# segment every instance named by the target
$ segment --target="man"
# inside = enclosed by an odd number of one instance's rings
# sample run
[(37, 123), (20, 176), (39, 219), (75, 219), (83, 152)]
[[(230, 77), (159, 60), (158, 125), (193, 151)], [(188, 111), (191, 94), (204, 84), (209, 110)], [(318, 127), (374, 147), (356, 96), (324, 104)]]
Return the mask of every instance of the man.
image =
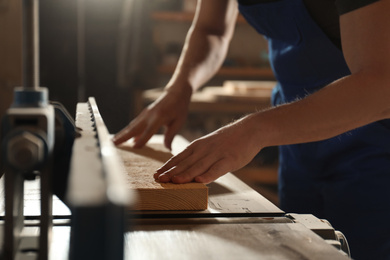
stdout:
[(278, 82), (273, 94), (273, 108), (251, 114), (231, 124), (192, 142), (183, 152), (172, 158), (156, 172), (155, 179), (161, 182), (185, 183), (193, 181), (209, 183), (226, 173), (244, 167), (263, 147), (280, 145), (280, 168), (279, 172), (281, 208), (287, 212), (310, 213), (329, 220), (335, 228), (341, 230), (349, 241), (353, 259), (390, 259), (390, 225), (388, 221), (390, 217), (390, 144), (390, 108), (390, 35), (390, 0), (243, 0), (229, 0), (199, 0), (196, 14), (176, 70), (162, 96), (147, 108), (114, 138), (116, 145), (134, 136), (134, 147), (141, 147), (162, 126), (166, 127), (165, 144), (169, 148), (173, 137), (185, 120), (191, 95), (195, 91), (214, 75), (224, 60), (233, 31), (238, 8), (251, 25), (269, 40), (270, 61)]

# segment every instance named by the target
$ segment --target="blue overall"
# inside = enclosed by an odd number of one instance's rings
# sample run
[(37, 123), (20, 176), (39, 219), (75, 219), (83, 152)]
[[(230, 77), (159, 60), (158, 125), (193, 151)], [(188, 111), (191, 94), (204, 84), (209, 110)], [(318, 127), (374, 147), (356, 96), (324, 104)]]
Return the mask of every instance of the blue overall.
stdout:
[[(352, 257), (356, 259), (390, 259), (390, 121), (384, 120), (348, 132), (327, 140), (302, 144), (280, 146), (279, 189), (281, 208), (288, 213), (310, 213), (320, 218), (325, 218), (337, 229), (345, 234), (350, 246)], [(341, 50), (334, 45), (311, 17), (302, 0), (279, 0), (272, 2), (250, 5), (239, 5), (240, 11), (251, 25), (268, 39), (271, 66), (278, 82), (273, 93), (273, 104), (275, 105), (293, 101), (311, 94), (322, 87), (350, 73)]]

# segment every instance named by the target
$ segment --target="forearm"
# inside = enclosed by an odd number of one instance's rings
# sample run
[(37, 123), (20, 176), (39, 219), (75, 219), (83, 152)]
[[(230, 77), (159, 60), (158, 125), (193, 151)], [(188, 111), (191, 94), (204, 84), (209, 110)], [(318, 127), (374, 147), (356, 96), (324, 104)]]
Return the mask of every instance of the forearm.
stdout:
[(390, 104), (388, 101), (390, 97), (390, 83), (389, 72), (372, 69), (353, 74), (337, 81), (317, 92), (301, 100), (253, 114), (244, 120), (248, 120), (248, 125), (257, 132), (256, 138), (256, 142), (260, 147), (301, 143), (316, 141), (327, 139), (369, 123), (390, 117)]
[[(223, 4), (217, 2), (225, 2), (223, 1), (214, 1), (214, 3), (205, 0), (204, 3), (198, 4), (197, 12), (192, 25), (187, 35), (181, 56), (171, 79), (167, 86), (168, 89), (173, 88), (173, 89), (187, 87), (192, 92), (198, 89), (212, 77), (213, 77), (221, 66), (225, 58), (234, 29), (235, 21), (238, 13), (236, 3), (232, 4), (230, 0)], [(223, 9), (217, 13), (211, 9)]]
[(222, 64), (228, 47), (228, 41), (216, 35), (210, 35), (206, 36), (202, 33), (195, 31), (188, 36), (188, 40), (183, 49), (181, 56), (174, 73), (168, 86), (185, 83), (192, 88), (194, 92), (210, 79), (218, 70)]

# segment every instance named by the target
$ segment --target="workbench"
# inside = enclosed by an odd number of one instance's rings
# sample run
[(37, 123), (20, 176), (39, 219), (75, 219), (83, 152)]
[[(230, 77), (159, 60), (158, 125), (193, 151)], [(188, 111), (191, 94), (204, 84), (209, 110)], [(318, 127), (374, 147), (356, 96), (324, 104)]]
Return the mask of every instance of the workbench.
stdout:
[[(129, 208), (128, 215), (128, 230), (125, 234), (125, 259), (238, 259), (348, 259), (348, 257), (335, 247), (339, 246), (334, 230), (326, 221), (322, 221), (311, 215), (286, 214), (261, 195), (252, 189), (232, 174), (228, 173), (209, 185), (209, 198), (208, 209), (204, 211), (133, 211)], [(68, 259), (71, 211), (58, 198), (54, 198), (53, 207), (54, 224), (50, 259)], [(28, 224), (27, 232), (39, 232), (36, 226), (39, 213), (39, 197), (38, 180), (25, 183), (25, 213)], [(172, 153), (176, 154), (188, 144), (185, 139), (179, 137), (174, 139)], [(0, 215), (4, 217), (4, 193), (3, 182), (1, 182), (0, 195)], [(162, 136), (153, 136), (152, 142), (163, 142)]]

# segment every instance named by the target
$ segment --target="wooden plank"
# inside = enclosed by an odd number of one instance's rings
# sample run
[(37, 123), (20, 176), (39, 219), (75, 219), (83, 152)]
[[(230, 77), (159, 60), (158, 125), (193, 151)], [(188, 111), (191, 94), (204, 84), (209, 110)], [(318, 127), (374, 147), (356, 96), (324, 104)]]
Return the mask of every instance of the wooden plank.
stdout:
[(131, 148), (131, 142), (127, 142), (118, 147), (118, 151), (123, 160), (124, 164), (129, 188), (136, 191), (139, 195), (134, 210), (203, 210), (207, 209), (208, 201), (208, 189), (206, 185), (199, 183), (176, 184), (170, 183), (160, 183), (154, 180), (153, 175), (156, 169), (163, 165), (172, 155), (161, 143), (149, 143), (144, 148), (138, 149)]
[[(163, 217), (161, 218), (174, 217), (180, 218), (189, 217), (224, 217), (255, 216), (260, 217), (279, 216), (283, 216), (285, 213), (263, 196), (251, 188), (231, 173), (227, 173), (215, 181), (207, 185), (208, 189), (208, 207), (206, 210), (186, 211), (175, 210), (167, 211), (156, 210), (138, 211), (136, 210), (131, 212), (133, 216), (138, 217), (154, 218)], [(180, 136), (176, 136), (172, 143), (172, 154), (176, 155), (188, 146), (189, 142), (187, 140)], [(149, 144), (158, 144), (162, 145), (164, 139), (163, 135), (154, 135), (149, 142)]]

